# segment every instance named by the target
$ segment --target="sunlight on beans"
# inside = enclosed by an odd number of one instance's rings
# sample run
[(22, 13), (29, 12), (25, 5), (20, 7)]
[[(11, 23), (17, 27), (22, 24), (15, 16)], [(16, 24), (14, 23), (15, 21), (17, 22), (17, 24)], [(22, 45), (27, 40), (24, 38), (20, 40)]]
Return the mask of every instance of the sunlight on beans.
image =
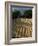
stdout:
[[(32, 19), (22, 19), (21, 17), (22, 24), (18, 18), (16, 21), (17, 24), (16, 25), (16, 36), (17, 38), (26, 37), (32, 37)], [(19, 20), (19, 21), (18, 22), (18, 20)], [(20, 24), (19, 25), (19, 23), (20, 23)]]

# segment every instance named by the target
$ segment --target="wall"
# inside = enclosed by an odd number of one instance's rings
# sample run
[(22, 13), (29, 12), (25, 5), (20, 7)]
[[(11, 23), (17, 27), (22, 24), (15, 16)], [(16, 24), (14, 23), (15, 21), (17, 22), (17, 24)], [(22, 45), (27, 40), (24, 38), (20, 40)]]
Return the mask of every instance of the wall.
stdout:
[[(5, 46), (4, 41), (5, 43), (5, 29), (4, 25), (5, 25), (4, 21), (5, 13), (5, 1), (7, 0), (0, 0), (0, 46)], [(11, 1), (22, 2), (27, 2), (34, 3), (38, 3), (38, 0), (10, 0)], [(30, 44), (24, 44), (12, 45), (15, 46), (38, 46), (38, 43), (34, 43)], [(37, 14), (37, 18), (38, 20), (38, 16)], [(38, 21), (36, 22), (38, 23)], [(38, 26), (38, 24), (36, 25)], [(38, 12), (37, 11), (37, 13), (38, 13)], [(7, 46), (7, 45), (6, 44), (6, 46)], [(10, 44), (10, 46), (11, 46), (11, 45)], [(8, 1), (9, 1), (9, 0), (8, 0)]]

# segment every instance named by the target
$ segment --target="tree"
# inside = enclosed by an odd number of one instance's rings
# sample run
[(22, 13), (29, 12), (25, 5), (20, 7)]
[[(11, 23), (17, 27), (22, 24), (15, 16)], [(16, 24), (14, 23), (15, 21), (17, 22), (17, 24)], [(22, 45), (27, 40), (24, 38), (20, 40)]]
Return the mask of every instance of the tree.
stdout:
[(24, 17), (28, 18), (32, 18), (32, 10), (26, 10), (28, 11), (24, 11)]
[(13, 20), (15, 17), (15, 19), (21, 15), (21, 12), (17, 10), (13, 11), (12, 14)]

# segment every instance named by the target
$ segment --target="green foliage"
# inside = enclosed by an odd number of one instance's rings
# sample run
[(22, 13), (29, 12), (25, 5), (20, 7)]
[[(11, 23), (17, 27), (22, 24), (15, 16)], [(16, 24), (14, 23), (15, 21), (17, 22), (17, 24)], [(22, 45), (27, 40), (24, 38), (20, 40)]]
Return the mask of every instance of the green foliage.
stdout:
[(18, 15), (18, 18), (21, 14), (20, 11), (16, 10), (13, 12), (12, 13), (13, 18), (17, 18)]
[(26, 10), (28, 11), (24, 11), (24, 14), (32, 15), (32, 10)]
[(21, 12), (22, 11), (16, 10), (12, 12), (12, 17), (15, 18), (21, 17), (26, 18), (32, 18), (32, 10), (28, 10), (24, 11), (24, 12), (23, 16)]
[(26, 16), (26, 18), (32, 18), (32, 10), (26, 10), (28, 11), (24, 11), (24, 16)]

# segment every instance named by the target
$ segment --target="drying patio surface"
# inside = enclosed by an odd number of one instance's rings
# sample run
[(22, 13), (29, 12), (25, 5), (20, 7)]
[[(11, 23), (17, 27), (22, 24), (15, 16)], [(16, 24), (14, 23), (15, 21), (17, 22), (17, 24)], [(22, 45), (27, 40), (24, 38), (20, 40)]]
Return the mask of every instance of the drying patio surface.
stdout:
[(16, 24), (15, 29), (15, 37), (17, 38), (28, 37), (32, 37), (32, 19), (24, 18), (18, 18), (16, 19), (15, 20), (15, 26)]

